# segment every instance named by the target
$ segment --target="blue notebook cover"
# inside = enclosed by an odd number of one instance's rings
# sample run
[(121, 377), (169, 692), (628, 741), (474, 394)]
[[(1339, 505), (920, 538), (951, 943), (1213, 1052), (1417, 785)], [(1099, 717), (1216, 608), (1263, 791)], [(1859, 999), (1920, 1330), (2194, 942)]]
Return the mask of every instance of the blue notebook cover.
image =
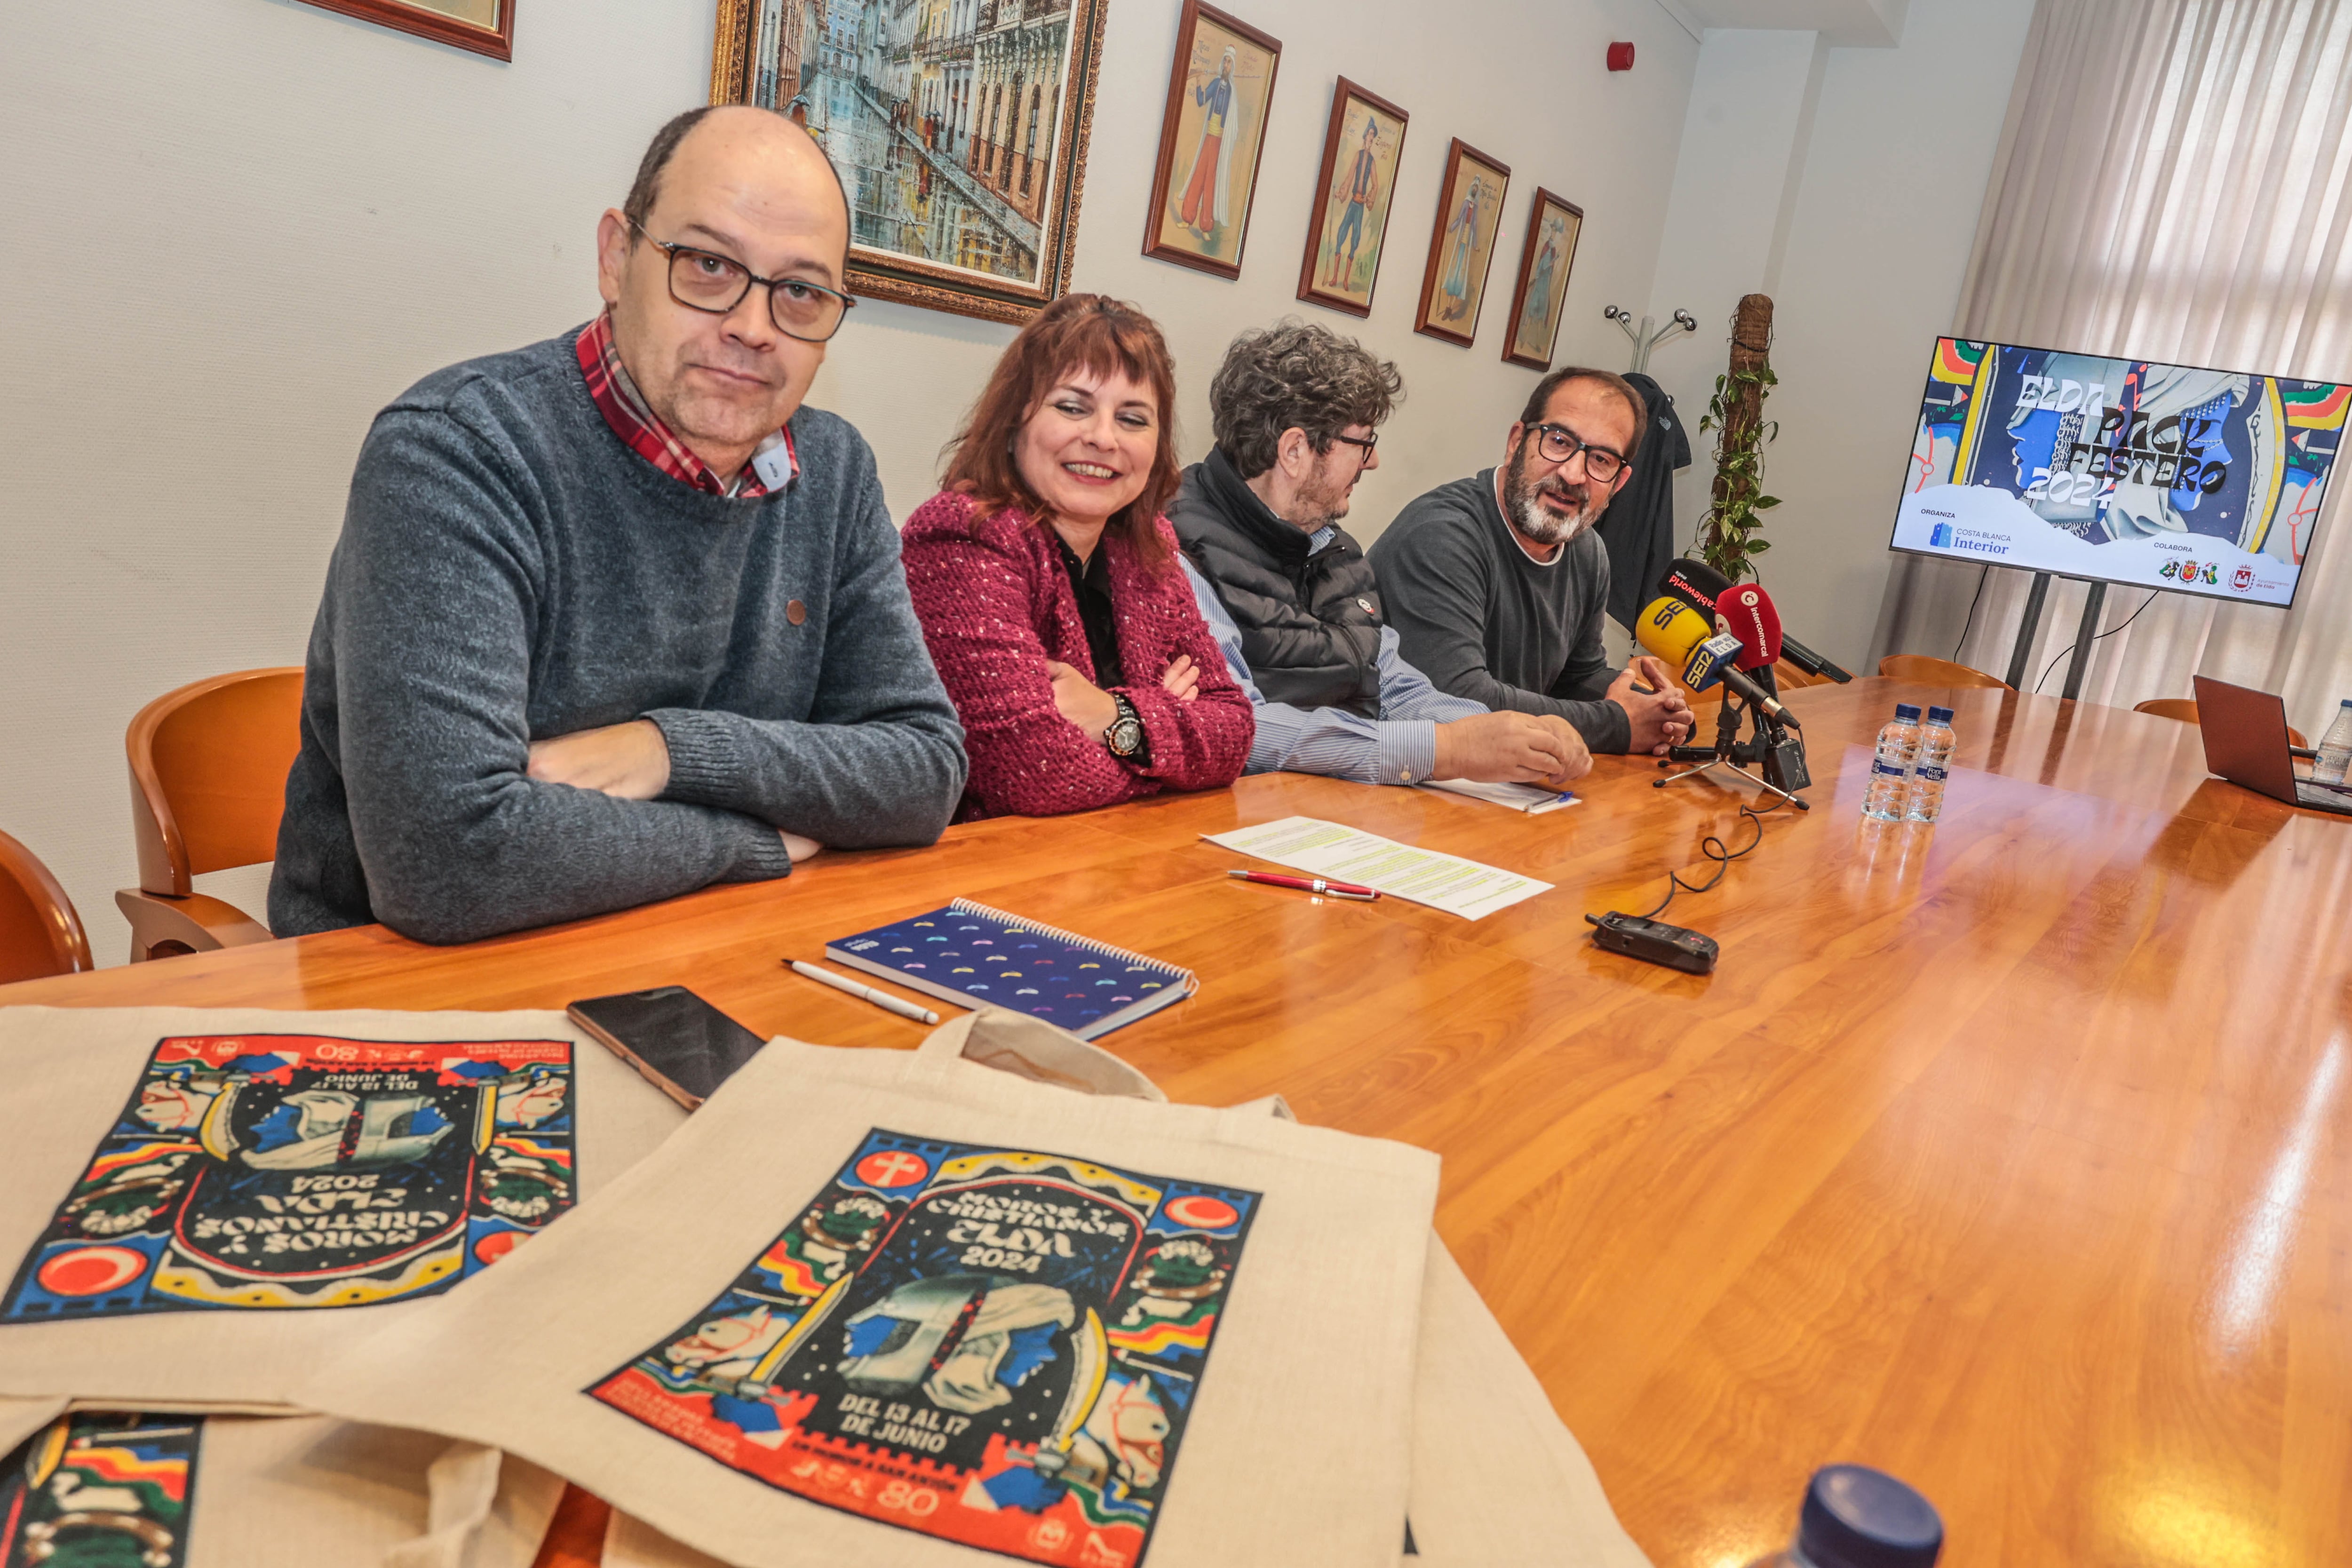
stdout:
[(1198, 982), (1193, 973), (959, 899), (942, 909), (826, 943), (825, 953), (836, 962), (967, 1008), (995, 1006), (1024, 1013), (1087, 1039), (1097, 1037), (1194, 993)]

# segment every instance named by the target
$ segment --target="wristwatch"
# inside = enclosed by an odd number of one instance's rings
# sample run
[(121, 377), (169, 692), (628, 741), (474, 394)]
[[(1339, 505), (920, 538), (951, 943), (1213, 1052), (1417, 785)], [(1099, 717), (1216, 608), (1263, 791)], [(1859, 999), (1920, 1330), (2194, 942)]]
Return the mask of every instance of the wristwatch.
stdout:
[(1103, 742), (1111, 754), (1122, 760), (1131, 760), (1144, 750), (1145, 732), (1137, 710), (1126, 696), (1113, 693), (1118, 716), (1103, 733)]

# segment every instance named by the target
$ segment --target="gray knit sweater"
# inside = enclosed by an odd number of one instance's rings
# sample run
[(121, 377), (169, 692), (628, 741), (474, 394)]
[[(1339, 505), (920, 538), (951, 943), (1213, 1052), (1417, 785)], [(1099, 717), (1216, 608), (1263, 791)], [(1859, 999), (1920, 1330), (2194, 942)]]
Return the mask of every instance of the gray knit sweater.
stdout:
[(1601, 541), (1588, 529), (1549, 563), (1533, 563), (1515, 541), (1496, 503), (1492, 468), (1433, 489), (1407, 505), (1368, 552), (1404, 658), (1443, 691), (1503, 710), (1565, 718), (1596, 753), (1622, 753), (1630, 742), (1629, 715), (1604, 694), (1617, 674), (1607, 663), (1601, 629), (1609, 595), (1609, 558)]
[[(428, 375), (381, 413), (362, 447), (308, 653), (299, 753), (289, 774), (268, 908), (272, 930), (286, 936), (379, 921), (416, 940), (450, 943), (644, 904), (718, 882), (785, 877), (791, 868), (777, 826), (841, 847), (929, 844), (942, 832), (966, 778), (961, 730), (916, 626), (871, 451), (839, 417), (804, 407), (790, 424), (802, 474), (780, 495), (722, 500), (661, 473), (622, 442), (592, 402), (569, 335)], [(526, 777), (530, 742), (644, 717), (662, 728), (672, 769), (663, 798), (640, 803)]]

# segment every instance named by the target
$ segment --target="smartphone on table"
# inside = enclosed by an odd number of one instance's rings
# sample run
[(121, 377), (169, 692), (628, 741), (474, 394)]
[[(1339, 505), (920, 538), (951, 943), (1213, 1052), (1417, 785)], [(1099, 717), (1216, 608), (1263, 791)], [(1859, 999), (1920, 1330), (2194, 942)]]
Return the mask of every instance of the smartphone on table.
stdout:
[(635, 1068), (645, 1078), (690, 1111), (698, 1108), (731, 1073), (751, 1058), (766, 1041), (685, 986), (670, 985), (573, 1002), (565, 1010), (573, 1022)]

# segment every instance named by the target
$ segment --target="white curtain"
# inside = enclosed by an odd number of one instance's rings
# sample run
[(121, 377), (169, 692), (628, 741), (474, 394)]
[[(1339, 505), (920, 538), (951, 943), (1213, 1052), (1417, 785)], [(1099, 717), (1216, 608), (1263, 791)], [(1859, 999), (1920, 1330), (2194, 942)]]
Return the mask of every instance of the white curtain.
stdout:
[[(2325, 381), (2352, 381), (2352, 0), (2041, 0), (2019, 68), (1955, 322), (1959, 336)], [(2352, 474), (2334, 475), (2292, 611), (2111, 586), (2082, 698), (2125, 707), (2151, 697), (2189, 697), (2197, 672), (2284, 694), (2290, 721), (2315, 738), (2352, 688), (2352, 542), (2340, 538)], [(2032, 577), (2027, 572), (1903, 557), (1891, 576), (1873, 653), (1932, 653), (2000, 674), (2006, 670)], [(2059, 692), (2084, 601), (2087, 585), (2054, 581), (2022, 687)]]

